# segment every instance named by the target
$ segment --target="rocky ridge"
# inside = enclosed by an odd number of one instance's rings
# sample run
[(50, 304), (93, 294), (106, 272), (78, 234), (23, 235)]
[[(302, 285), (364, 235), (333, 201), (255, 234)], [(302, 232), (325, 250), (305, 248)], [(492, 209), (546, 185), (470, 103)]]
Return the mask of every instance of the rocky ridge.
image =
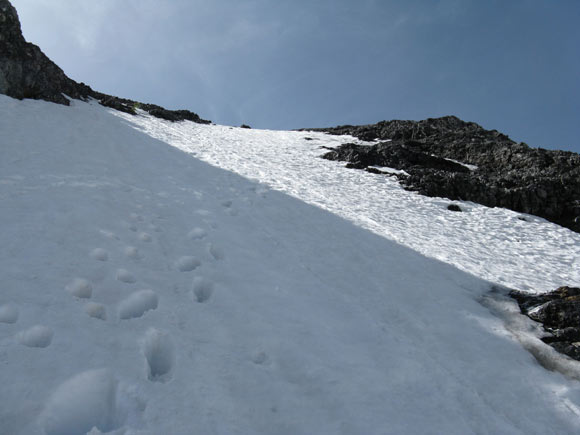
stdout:
[(406, 174), (387, 174), (398, 178), (405, 188), (427, 196), (445, 197), (454, 200), (472, 201), (491, 207), (504, 207), (515, 211), (539, 216), (580, 233), (580, 155), (572, 152), (548, 150), (530, 147), (524, 143), (516, 143), (507, 136), (495, 130), (486, 130), (476, 123), (463, 121), (453, 116), (418, 121), (383, 121), (372, 125), (311, 129), (338, 135), (348, 134), (366, 141), (377, 141), (374, 145), (345, 144), (324, 154), (322, 158), (348, 162), (347, 167), (381, 173), (380, 166), (403, 170)]
[(8, 0), (0, 0), (0, 93), (19, 99), (27, 98), (44, 100), (65, 105), (70, 105), (69, 98), (84, 100), (91, 98), (98, 100), (102, 105), (136, 115), (136, 109), (142, 109), (154, 116), (172, 121), (190, 120), (194, 122), (207, 124), (211, 122), (201, 118), (196, 114), (187, 110), (169, 110), (157, 105), (141, 103), (133, 100), (120, 98), (95, 91), (83, 83), (78, 83), (71, 79), (35, 45), (26, 41), (21, 32), (21, 27), (17, 12)]

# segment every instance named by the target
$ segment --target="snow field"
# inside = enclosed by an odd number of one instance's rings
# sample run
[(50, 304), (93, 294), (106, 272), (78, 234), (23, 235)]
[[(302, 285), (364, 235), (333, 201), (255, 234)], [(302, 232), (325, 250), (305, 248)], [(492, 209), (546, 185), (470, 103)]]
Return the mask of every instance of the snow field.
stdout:
[[(15, 323), (0, 323), (0, 423), (6, 434), (27, 435), (66, 433), (160, 434), (219, 433), (335, 434), (386, 433), (577, 433), (580, 428), (580, 387), (573, 381), (543, 368), (478, 300), (491, 289), (490, 283), (412, 251), (318, 208), (211, 166), (140, 133), (102, 107), (76, 102), (68, 108), (41, 102), (19, 102), (0, 96), (0, 130), (10, 132), (0, 164), (0, 201), (10, 212), (0, 213), (2, 281), (1, 307), (12, 306), (19, 312)], [(14, 338), (36, 326), (54, 331), (47, 347), (30, 347)], [(90, 301), (62, 290), (78, 278), (91, 285)], [(194, 269), (181, 272), (177, 266), (184, 257), (200, 260)], [(118, 279), (122, 269), (135, 279), (136, 284)], [(106, 262), (92, 254), (99, 248), (107, 252)], [(38, 328), (30, 336), (38, 343)], [(467, 239), (465, 249), (476, 243)]]
[[(115, 114), (145, 133), (211, 164), (255, 180), (340, 216), (360, 226), (417, 251), (450, 264), (484, 279), (512, 288), (532, 292), (550, 291), (562, 285), (580, 285), (580, 235), (534, 216), (526, 215), (526, 222), (517, 218), (522, 215), (505, 209), (485, 207), (471, 202), (461, 202), (462, 213), (453, 213), (444, 211), (451, 201), (443, 198), (429, 198), (403, 190), (395, 179), (363, 171), (346, 169), (343, 162), (333, 162), (319, 158), (327, 149), (349, 142), (365, 143), (349, 136), (332, 136), (325, 133), (257, 130), (188, 123), (173, 123), (146, 115), (135, 117), (120, 112)], [(379, 168), (384, 171), (394, 172), (389, 168)]]

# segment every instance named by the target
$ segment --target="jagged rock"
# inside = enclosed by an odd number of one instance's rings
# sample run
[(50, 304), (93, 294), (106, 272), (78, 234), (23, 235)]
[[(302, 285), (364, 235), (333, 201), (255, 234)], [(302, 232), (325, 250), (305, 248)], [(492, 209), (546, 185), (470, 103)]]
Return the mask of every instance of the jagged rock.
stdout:
[(247, 129), (251, 129), (251, 126), (250, 126), (246, 124), (242, 124), (240, 127), (241, 128)]
[(62, 93), (72, 98), (83, 99), (90, 95), (91, 89), (82, 83), (77, 83), (66, 76), (62, 70), (47, 57), (42, 52), (36, 45), (26, 42), (21, 32), (21, 28), (17, 12), (8, 0), (0, 0), (0, 93), (19, 99), (28, 98), (45, 100), (69, 106), (69, 101)]
[(0, 93), (19, 99), (40, 99), (69, 106), (69, 98), (85, 100), (90, 97), (95, 98), (104, 106), (135, 115), (137, 108), (143, 109), (153, 116), (172, 121), (190, 120), (194, 122), (207, 124), (211, 122), (202, 119), (196, 114), (187, 110), (168, 110), (154, 104), (146, 104), (101, 93), (95, 91), (83, 83), (78, 83), (66, 76), (63, 71), (46, 56), (42, 52), (39, 47), (26, 41), (23, 37), (17, 11), (8, 0), (0, 0)]
[(408, 176), (399, 176), (400, 182), (405, 188), (427, 196), (445, 197), (450, 199), (471, 201), (492, 207), (502, 207), (524, 213), (537, 215), (580, 233), (580, 155), (570, 152), (529, 148), (526, 144), (513, 142), (509, 137), (494, 130), (489, 131), (472, 122), (465, 122), (453, 116), (441, 118), (418, 121), (383, 121), (377, 124), (361, 126), (345, 126), (313, 130), (336, 134), (348, 134), (363, 140), (380, 140), (374, 145), (364, 145), (346, 144), (322, 156), (327, 159), (348, 162), (351, 168), (364, 169), (370, 166), (386, 166), (407, 171)]
[(518, 302), (521, 312), (535, 321), (543, 324), (544, 328), (550, 335), (541, 339), (560, 352), (580, 361), (580, 288), (564, 286), (549, 293), (536, 295), (513, 291), (509, 295)]

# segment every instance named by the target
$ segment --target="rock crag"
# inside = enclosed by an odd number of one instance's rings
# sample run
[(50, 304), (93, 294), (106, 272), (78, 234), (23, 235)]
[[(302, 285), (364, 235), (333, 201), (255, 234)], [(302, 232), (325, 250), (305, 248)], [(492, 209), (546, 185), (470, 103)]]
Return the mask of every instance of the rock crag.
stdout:
[(142, 103), (132, 100), (115, 97), (95, 91), (83, 83), (78, 83), (71, 79), (35, 45), (26, 41), (21, 32), (21, 27), (17, 12), (8, 0), (0, 0), (0, 93), (19, 99), (39, 99), (65, 105), (70, 105), (69, 98), (84, 100), (95, 97), (102, 105), (136, 115), (136, 108), (142, 109), (154, 116), (172, 121), (190, 120), (194, 122), (207, 124), (211, 122), (202, 119), (196, 114), (187, 110), (168, 110), (156, 105)]
[(366, 141), (377, 141), (372, 145), (345, 144), (324, 154), (322, 158), (348, 162), (348, 167), (379, 173), (373, 166), (382, 166), (403, 170), (408, 174), (395, 174), (405, 188), (427, 196), (445, 197), (454, 200), (472, 201), (490, 207), (503, 207), (519, 212), (536, 215), (580, 233), (580, 155), (572, 152), (554, 151), (530, 147), (523, 143), (516, 143), (507, 136), (495, 130), (486, 130), (476, 123), (463, 121), (453, 116), (417, 121), (384, 121), (373, 125), (312, 129), (338, 135), (348, 134)]

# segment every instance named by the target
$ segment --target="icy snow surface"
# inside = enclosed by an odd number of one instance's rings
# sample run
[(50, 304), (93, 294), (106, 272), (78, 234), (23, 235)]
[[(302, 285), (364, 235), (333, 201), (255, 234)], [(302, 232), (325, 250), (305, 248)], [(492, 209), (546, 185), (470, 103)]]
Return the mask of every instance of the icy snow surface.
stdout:
[(365, 143), (350, 136), (335, 136), (313, 132), (270, 131), (235, 128), (224, 126), (207, 126), (190, 123), (173, 123), (148, 116), (134, 117), (118, 112), (121, 116), (146, 133), (214, 165), (260, 182), (343, 217), (362, 227), (429, 256), (454, 265), (481, 278), (524, 291), (537, 292), (552, 290), (562, 285), (580, 285), (580, 235), (536, 217), (525, 215), (526, 221), (518, 219), (522, 214), (499, 208), (490, 208), (469, 202), (461, 203), (462, 213), (445, 212), (446, 207), (452, 201), (441, 198), (429, 198), (402, 189), (395, 178), (344, 168), (344, 163), (324, 160), (318, 157), (328, 151), (320, 147), (334, 147), (347, 142)]
[[(121, 119), (117, 113), (96, 105), (73, 101), (71, 108), (38, 101), (16, 101), (0, 96), (0, 435), (72, 434), (358, 434), (577, 433), (580, 429), (580, 389), (577, 382), (542, 367), (522, 345), (548, 348), (531, 335), (522, 338), (480, 302), (492, 284), (452, 265), (499, 283), (537, 290), (577, 283), (578, 236), (538, 219), (521, 223), (514, 213), (467, 204), (467, 213), (447, 213), (445, 200), (425, 198), (402, 191), (388, 178), (345, 169), (339, 164), (318, 159), (320, 145), (335, 146), (346, 139), (311, 133), (257, 131), (187, 123), (171, 124), (146, 117)], [(175, 145), (229, 171), (214, 167), (163, 142)], [(425, 257), (401, 243), (451, 264)], [(510, 304), (493, 308), (497, 311), (515, 309)], [(283, 193), (248, 178), (263, 181)]]

